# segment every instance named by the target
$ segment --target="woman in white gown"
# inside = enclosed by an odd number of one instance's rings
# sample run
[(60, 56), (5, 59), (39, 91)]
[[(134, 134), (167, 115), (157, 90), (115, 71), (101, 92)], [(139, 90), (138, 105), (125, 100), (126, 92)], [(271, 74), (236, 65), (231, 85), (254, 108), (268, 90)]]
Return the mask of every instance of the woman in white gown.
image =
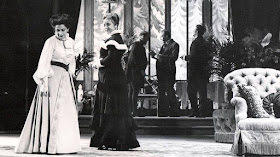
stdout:
[(19, 144), (15, 147), (15, 152), (20, 153), (41, 153), (54, 154), (75, 153), (81, 150), (80, 143), (80, 136), (78, 120), (75, 102), (75, 95), (72, 77), (75, 71), (75, 66), (74, 41), (68, 34), (70, 22), (69, 15), (65, 14), (60, 15), (55, 15), (50, 18), (50, 23), (54, 30), (54, 35), (47, 39), (42, 50), (37, 69), (33, 77), (38, 86), (31, 105), (25, 124), (19, 139)]

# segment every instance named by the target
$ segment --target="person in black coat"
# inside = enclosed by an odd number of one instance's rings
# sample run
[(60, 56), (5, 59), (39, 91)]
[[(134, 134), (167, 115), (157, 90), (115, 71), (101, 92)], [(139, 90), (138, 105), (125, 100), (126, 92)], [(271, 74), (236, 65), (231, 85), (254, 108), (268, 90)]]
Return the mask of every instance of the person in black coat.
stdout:
[(145, 31), (142, 31), (139, 35), (139, 41), (134, 42), (131, 48), (128, 59), (126, 71), (126, 76), (129, 83), (129, 89), (128, 96), (130, 108), (131, 111), (134, 116), (138, 115), (137, 110), (137, 101), (139, 92), (141, 87), (143, 87), (145, 82), (145, 70), (147, 65), (147, 61), (145, 45), (149, 39), (149, 33)]
[(97, 88), (93, 113), (93, 117), (91, 123), (91, 127), (94, 131), (90, 143), (90, 147), (97, 147), (101, 150), (111, 148), (115, 149), (120, 151), (138, 147), (140, 146), (138, 142), (134, 131), (137, 127), (128, 109), (127, 88), (127, 82), (125, 78), (125, 74), (122, 68), (121, 61), (123, 54), (127, 49), (127, 47), (124, 42), (120, 34), (122, 32), (118, 30), (119, 18), (116, 13), (109, 13), (104, 18), (104, 26), (105, 30), (110, 36), (104, 43), (100, 50), (100, 59), (96, 61), (91, 62), (90, 65), (96, 68), (99, 68)]
[[(208, 53), (208, 47), (203, 35), (205, 33), (206, 29), (205, 27), (201, 25), (197, 25), (196, 31), (197, 35), (197, 37), (192, 43), (190, 49), (190, 55), (186, 56), (185, 60), (189, 61), (188, 83), (187, 91), (188, 91), (189, 98), (191, 103), (192, 111), (190, 115), (188, 116), (192, 117), (197, 116), (204, 117), (206, 114), (207, 94), (207, 84), (209, 80), (208, 61), (211, 60), (211, 56)], [(198, 102), (197, 93), (199, 93), (199, 108), (198, 106)]]
[(176, 73), (176, 69), (175, 62), (178, 58), (179, 50), (179, 44), (174, 41), (171, 37), (171, 33), (169, 31), (165, 30), (164, 29), (162, 37), (164, 44), (161, 48), (158, 54), (152, 51), (151, 50), (150, 54), (152, 57), (157, 59), (156, 66), (158, 82), (158, 116), (162, 117), (169, 116), (179, 116), (179, 113), (180, 107), (178, 104), (174, 88), (174, 85), (176, 81), (175, 77)]

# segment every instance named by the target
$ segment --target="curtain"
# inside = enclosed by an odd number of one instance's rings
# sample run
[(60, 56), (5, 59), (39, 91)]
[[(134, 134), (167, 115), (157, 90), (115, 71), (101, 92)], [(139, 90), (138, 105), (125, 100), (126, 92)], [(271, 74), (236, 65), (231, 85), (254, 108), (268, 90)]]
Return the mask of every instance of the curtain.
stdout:
[(231, 40), (232, 38), (231, 29), (231, 24), (229, 21), (230, 17), (231, 18), (228, 5), (229, 5), (229, 0), (212, 0), (212, 28), (214, 36), (221, 42), (224, 42), (228, 40), (229, 39)]
[[(171, 2), (171, 34), (173, 39), (178, 43), (180, 47), (179, 56), (181, 56), (186, 55), (187, 51), (187, 34), (187, 2), (184, 0), (175, 0)], [(180, 58), (176, 61), (176, 80), (186, 80), (187, 72), (187, 66), (186, 61), (185, 61)]]
[(82, 55), (84, 50), (84, 17), (85, 19), (84, 13), (85, 9), (84, 11), (84, 0), (81, 0), (80, 10), (79, 15), (77, 27), (75, 37), (75, 49), (78, 50), (78, 54)]
[(280, 9), (279, 8), (280, 5), (279, 0), (271, 0), (267, 1), (261, 0), (232, 0), (231, 3), (232, 14), (233, 20), (234, 40), (240, 41), (243, 38), (245, 34), (245, 30), (248, 28), (256, 28), (262, 30), (266, 29), (270, 31), (272, 34), (272, 41), (274, 42), (278, 42), (279, 40), (279, 22), (280, 18), (279, 13)]
[(203, 0), (189, 0), (188, 3), (188, 42), (188, 49), (189, 49), (192, 42), (195, 38), (195, 35), (196, 25), (201, 24), (202, 24), (202, 4)]
[(72, 38), (74, 38), (76, 33), (77, 26), (79, 15), (81, 3), (81, 0), (52, 0), (52, 14), (61, 14), (65, 13), (70, 15), (72, 18), (73, 19), (71, 27), (69, 33)]

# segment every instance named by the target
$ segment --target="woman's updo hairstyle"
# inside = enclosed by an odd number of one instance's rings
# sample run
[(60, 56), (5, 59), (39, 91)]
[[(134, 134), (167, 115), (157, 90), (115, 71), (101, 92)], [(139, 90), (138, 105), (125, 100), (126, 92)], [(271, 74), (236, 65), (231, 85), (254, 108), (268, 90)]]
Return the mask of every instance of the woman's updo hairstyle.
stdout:
[(68, 14), (55, 14), (57, 15), (53, 15), (49, 20), (50, 24), (52, 27), (53, 28), (55, 28), (56, 25), (60, 25), (63, 24), (68, 28), (70, 28), (71, 23), (71, 19), (72, 20)]
[(110, 13), (106, 14), (103, 18), (103, 19), (107, 19), (113, 21), (111, 22), (118, 26), (119, 24), (119, 18), (118, 14), (114, 13)]

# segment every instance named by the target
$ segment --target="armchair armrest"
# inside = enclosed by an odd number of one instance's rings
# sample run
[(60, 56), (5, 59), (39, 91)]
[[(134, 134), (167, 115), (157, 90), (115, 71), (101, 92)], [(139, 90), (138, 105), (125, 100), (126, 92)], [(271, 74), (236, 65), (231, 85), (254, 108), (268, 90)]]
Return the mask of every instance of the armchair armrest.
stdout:
[(240, 97), (234, 97), (231, 99), (231, 103), (234, 107), (235, 105), (235, 113), (236, 127), (239, 121), (247, 118), (247, 103), (245, 99)]

